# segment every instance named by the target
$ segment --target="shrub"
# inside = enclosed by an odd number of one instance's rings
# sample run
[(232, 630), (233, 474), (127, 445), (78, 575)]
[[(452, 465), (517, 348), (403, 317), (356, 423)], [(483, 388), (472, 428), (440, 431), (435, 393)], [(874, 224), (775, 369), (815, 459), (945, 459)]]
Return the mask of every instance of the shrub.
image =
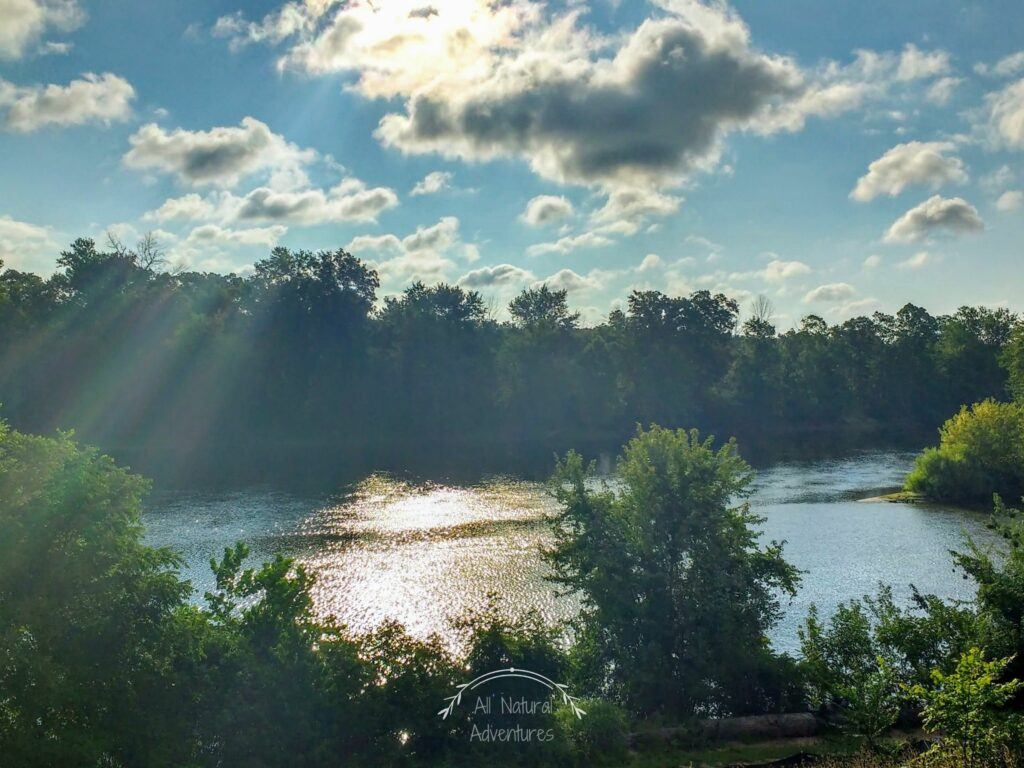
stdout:
[(571, 747), (576, 764), (581, 766), (622, 765), (627, 758), (629, 747), (629, 721), (624, 711), (613, 703), (599, 699), (584, 699), (577, 704), (586, 714), (579, 719), (570, 708), (559, 708), (556, 713), (559, 734)]
[(990, 502), (994, 493), (1014, 501), (1024, 495), (1024, 406), (1013, 403), (1000, 403), (993, 400), (987, 400), (969, 407), (965, 406), (940, 429), (940, 445), (936, 448), (929, 448), (918, 458), (914, 468), (905, 481), (906, 489), (938, 501), (974, 504)]
[(922, 718), (926, 731), (941, 733), (940, 741), (931, 749), (931, 754), (953, 758), (964, 768), (1003, 765), (1012, 747), (1020, 749), (1019, 740), (1024, 721), (1019, 714), (1007, 709), (1006, 705), (1024, 685), (1024, 681), (998, 682), (1010, 660), (1006, 659), (986, 661), (983, 652), (977, 648), (972, 648), (960, 658), (955, 670), (948, 675), (938, 670), (933, 672), (931, 686), (916, 685), (909, 692), (923, 703)]

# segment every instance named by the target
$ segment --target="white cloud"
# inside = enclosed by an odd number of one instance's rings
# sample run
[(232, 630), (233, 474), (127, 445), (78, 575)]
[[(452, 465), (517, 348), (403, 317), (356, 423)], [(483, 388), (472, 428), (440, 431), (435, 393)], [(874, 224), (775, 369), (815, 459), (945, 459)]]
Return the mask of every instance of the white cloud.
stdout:
[(0, 59), (17, 59), (23, 56), (35, 42), (50, 30), (66, 32), (75, 29), (85, 21), (85, 15), (75, 0), (0, 0)]
[(650, 189), (619, 188), (611, 191), (605, 204), (591, 215), (591, 222), (597, 226), (599, 232), (616, 232), (628, 235), (634, 235), (648, 219), (655, 216), (662, 217), (677, 211), (683, 198), (666, 194)]
[(267, 125), (251, 117), (244, 117), (239, 126), (213, 128), (207, 131), (193, 131), (178, 129), (169, 132), (154, 123), (147, 124), (130, 137), (131, 149), (122, 159), (128, 167), (143, 170), (155, 170), (176, 175), (181, 182), (194, 186), (214, 186), (228, 188), (236, 186), (243, 177), (262, 171), (271, 172), (271, 185), (280, 188), (294, 188), (309, 184), (303, 167), (317, 158), (315, 151), (298, 147), (272, 131)]
[(195, 193), (190, 193), (180, 197), (168, 199), (157, 209), (148, 212), (142, 217), (146, 220), (166, 221), (173, 220), (203, 220), (215, 218), (218, 214), (218, 206), (213, 202)]
[(19, 87), (0, 79), (0, 110), (5, 128), (14, 132), (29, 133), (47, 125), (66, 126), (94, 123), (108, 124), (128, 119), (131, 115), (131, 103), (135, 96), (134, 88), (124, 79), (110, 73), (100, 75), (86, 73), (80, 79), (72, 80), (67, 86), (54, 84)]
[(941, 106), (946, 105), (952, 97), (954, 91), (964, 82), (963, 78), (953, 77), (942, 77), (931, 84), (926, 91), (926, 99), (932, 103)]
[(355, 179), (348, 179), (326, 192), (319, 189), (309, 189), (293, 191), (277, 191), (264, 187), (253, 190), (240, 200), (234, 218), (240, 220), (283, 221), (310, 225), (346, 221), (375, 221), (380, 213), (397, 205), (398, 197), (390, 188), (367, 188), (363, 182)]
[(963, 162), (957, 156), (946, 154), (955, 151), (955, 145), (951, 142), (923, 142), (913, 141), (894, 146), (869, 165), (868, 173), (859, 179), (849, 196), (854, 200), (865, 202), (883, 194), (893, 197), (899, 194), (909, 185), (928, 185), (934, 190), (947, 183), (965, 183), (968, 178)]
[(920, 251), (909, 257), (897, 265), (900, 269), (918, 269), (925, 266), (933, 261), (933, 257), (928, 251)]
[(274, 246), (287, 231), (286, 227), (279, 225), (259, 228), (239, 229), (223, 228), (214, 224), (205, 224), (195, 228), (190, 232), (185, 241), (188, 245), (199, 244), (224, 245), (234, 246), (239, 245), (253, 245)]
[(452, 257), (460, 256), (465, 261), (474, 261), (480, 257), (475, 245), (461, 243), (459, 218), (451, 216), (441, 218), (435, 225), (418, 227), (414, 232), (402, 238), (393, 234), (356, 236), (348, 244), (345, 249), (362, 259), (374, 255), (381, 258), (370, 261), (380, 274), (383, 281), (406, 282), (413, 280), (430, 281), (444, 279), (455, 266)]
[(449, 187), (450, 183), (453, 178), (452, 172), (435, 171), (428, 174), (412, 188), (410, 195), (415, 196), (435, 194)]
[(992, 75), (998, 77), (1007, 77), (1015, 75), (1024, 70), (1024, 50), (1007, 56), (1001, 59), (994, 65), (990, 67), (984, 64), (979, 64), (975, 66), (975, 71), (983, 75)]
[(536, 276), (529, 271), (511, 264), (501, 264), (493, 266), (480, 268), (469, 272), (459, 278), (458, 283), (472, 289), (505, 286), (515, 286), (522, 285), (536, 281)]
[(539, 195), (530, 200), (520, 218), (526, 224), (536, 227), (559, 222), (571, 216), (575, 212), (572, 203), (565, 196)]
[(768, 263), (764, 269), (758, 273), (765, 281), (772, 283), (780, 283), (790, 279), (811, 273), (811, 269), (807, 264), (796, 260), (788, 261), (776, 259)]
[(277, 190), (266, 187), (259, 187), (241, 196), (225, 191), (202, 197), (196, 192), (169, 199), (158, 208), (145, 214), (144, 219), (161, 221), (172, 220), (218, 221), (222, 223), (259, 221), (311, 225), (349, 221), (375, 222), (379, 214), (397, 205), (399, 200), (393, 190), (384, 187), (368, 188), (361, 180), (350, 178), (327, 190), (312, 188), (296, 190)]
[(1005, 212), (1017, 210), (1024, 206), (1024, 191), (1020, 190), (1010, 190), (1003, 193), (997, 200), (996, 206), (999, 211)]
[[(234, 46), (256, 42), (285, 43), (288, 48), (277, 64), (312, 74), (347, 73), (354, 76), (351, 89), (367, 98), (387, 99), (402, 105), (383, 116), (376, 135), (384, 144), (411, 154), (435, 153), (476, 162), (509, 156), (528, 162), (537, 174), (552, 180), (600, 187), (604, 190), (669, 188), (718, 163), (726, 136), (741, 130), (763, 134), (800, 130), (809, 116), (832, 117), (888, 92), (889, 86), (936, 78), (949, 72), (949, 54), (908, 45), (901, 53), (860, 52), (848, 68), (834, 63), (806, 72), (791, 57), (767, 54), (753, 45), (747, 24), (724, 2), (704, 3), (693, 0), (652, 0), (660, 9), (633, 28), (606, 35), (587, 23), (585, 5), (578, 2), (548, 4), (533, 0), (468, 0), (424, 6), (419, 0), (343, 3), (332, 0), (294, 0), (256, 22), (234, 15), (219, 20), (214, 33), (230, 38)], [(934, 86), (936, 97), (954, 87), (949, 82)]]
[(595, 289), (600, 287), (600, 282), (593, 276), (582, 276), (571, 269), (565, 268), (542, 280), (535, 282), (534, 287), (545, 285), (553, 290), (564, 290), (570, 293), (588, 289)]
[(548, 242), (531, 245), (527, 250), (527, 256), (537, 256), (552, 253), (566, 254), (582, 248), (591, 248), (609, 246), (615, 241), (604, 235), (593, 232), (585, 232), (577, 235), (565, 236), (553, 242)]
[(945, 230), (955, 234), (959, 234), (979, 232), (985, 227), (976, 209), (962, 198), (945, 198), (935, 195), (907, 212), (892, 224), (884, 238), (886, 242), (912, 242), (917, 241), (938, 230)]
[(6, 215), (0, 217), (0, 260), (6, 268), (39, 272), (49, 272), (53, 269), (58, 248), (51, 232), (48, 228), (16, 220)]
[[(747, 26), (723, 6), (701, 6), (688, 2), (662, 2), (668, 17), (647, 19), (607, 56), (594, 55), (613, 43), (576, 26), (577, 10), (541, 26), (539, 5), (523, 3), (512, 6), (522, 10), (503, 50), (486, 40), (486, 54), (473, 66), (447, 69), (428, 79), (416, 72), (415, 85), (397, 91), (408, 98), (404, 112), (385, 115), (377, 135), (385, 144), (412, 153), (436, 152), (473, 161), (513, 156), (527, 160), (538, 174), (556, 181), (639, 188), (676, 183), (692, 171), (712, 167), (717, 161), (724, 135), (744, 127), (770, 133), (791, 127), (770, 119), (773, 111), (796, 99), (806, 89), (802, 73), (792, 60), (760, 53), (751, 46)], [(479, 13), (489, 4), (473, 3)], [(369, 70), (361, 68), (362, 87)]]
[(841, 282), (821, 285), (807, 292), (803, 299), (804, 303), (829, 302), (834, 302), (844, 300), (849, 298), (855, 293), (855, 289), (850, 284)]
[(881, 304), (876, 298), (865, 298), (847, 302), (836, 307), (828, 312), (829, 314), (844, 317), (848, 317), (860, 315), (869, 310), (880, 308)]
[(657, 270), (664, 266), (664, 261), (659, 255), (651, 253), (646, 255), (637, 269), (637, 271), (642, 273)]
[(897, 78), (902, 81), (910, 81), (934, 77), (945, 74), (950, 68), (950, 55), (944, 50), (922, 51), (912, 44), (908, 44), (902, 52), (896, 74)]
[(867, 256), (864, 260), (863, 265), (865, 269), (872, 269), (876, 268), (881, 265), (882, 261), (882, 256), (875, 254)]
[(1014, 148), (1024, 148), (1024, 78), (989, 96), (988, 100), (990, 112), (990, 124), (999, 139), (1007, 145)]

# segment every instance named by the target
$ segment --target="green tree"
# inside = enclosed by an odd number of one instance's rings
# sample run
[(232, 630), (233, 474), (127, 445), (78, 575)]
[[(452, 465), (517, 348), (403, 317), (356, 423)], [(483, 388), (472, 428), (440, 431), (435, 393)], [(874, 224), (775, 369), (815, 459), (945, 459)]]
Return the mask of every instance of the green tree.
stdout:
[[(167, 550), (147, 548), (140, 540), (139, 502), (147, 484), (92, 450), (79, 450), (66, 434), (51, 439), (21, 435), (0, 423), (0, 723), (0, 754), (5, 762), (17, 766), (154, 765), (184, 764), (189, 757), (188, 738), (175, 714), (187, 693), (175, 687), (173, 672), (165, 663), (175, 612), (191, 589), (177, 575), (178, 558)], [(165, 717), (149, 719), (144, 713), (162, 710)]]
[(965, 406), (941, 427), (939, 447), (927, 449), (917, 460), (905, 483), (907, 489), (937, 500), (978, 504), (991, 500), (993, 494), (1012, 499), (1019, 499), (1024, 493), (1024, 406), (987, 400), (969, 407)]
[(1021, 680), (999, 681), (1010, 659), (986, 661), (983, 651), (974, 647), (961, 656), (954, 671), (948, 674), (936, 669), (933, 673), (931, 686), (915, 685), (908, 692), (923, 704), (922, 719), (926, 731), (940, 733), (940, 740), (932, 749), (933, 754), (952, 756), (962, 768), (978, 768), (1003, 765), (1011, 747), (1020, 749), (1019, 738), (1024, 722), (1020, 715), (1007, 708), (1007, 704), (1024, 686)]
[(571, 452), (557, 467), (551, 486), (562, 509), (553, 521), (556, 544), (549, 554), (558, 582), (582, 597), (583, 609), (578, 628), (598, 684), (638, 713), (663, 711), (678, 714), (760, 712), (780, 704), (779, 662), (771, 653), (765, 633), (780, 616), (779, 594), (794, 594), (798, 572), (784, 560), (779, 542), (760, 547), (754, 527), (759, 521), (746, 504), (735, 501), (748, 493), (752, 473), (731, 442), (715, 450), (711, 439), (701, 440), (697, 432), (653, 427), (627, 443), (619, 460), (615, 489), (593, 490), (588, 469), (579, 455)]

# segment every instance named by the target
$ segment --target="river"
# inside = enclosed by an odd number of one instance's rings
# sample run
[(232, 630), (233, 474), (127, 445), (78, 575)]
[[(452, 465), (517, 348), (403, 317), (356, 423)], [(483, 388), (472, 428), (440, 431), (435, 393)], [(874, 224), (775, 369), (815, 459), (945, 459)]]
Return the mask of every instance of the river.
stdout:
[[(315, 608), (361, 631), (391, 617), (419, 636), (437, 632), (454, 643), (453, 620), (486, 604), (489, 592), (497, 594), (502, 609), (512, 612), (535, 609), (550, 621), (571, 617), (576, 605), (572, 599), (555, 595), (539, 552), (549, 539), (543, 517), (555, 508), (542, 483), (497, 475), (463, 482), (372, 475), (328, 494), (254, 488), (232, 491), (159, 492), (150, 499), (144, 517), (149, 543), (178, 549), (199, 597), (214, 583), (208, 561), (239, 539), (247, 542), (257, 563), (279, 553), (295, 557), (317, 576)], [(784, 603), (785, 617), (772, 632), (773, 645), (788, 652), (797, 649), (797, 629), (813, 602), (828, 616), (841, 601), (875, 592), (880, 581), (892, 585), (898, 600), (908, 600), (911, 585), (946, 598), (971, 598), (974, 587), (953, 570), (949, 550), (962, 547), (965, 531), (982, 544), (994, 543), (981, 514), (934, 506), (861, 501), (899, 485), (914, 457), (905, 452), (866, 452), (839, 459), (777, 464), (759, 470), (750, 504), (764, 520), (763, 537), (786, 540), (785, 557), (805, 573), (797, 597)]]

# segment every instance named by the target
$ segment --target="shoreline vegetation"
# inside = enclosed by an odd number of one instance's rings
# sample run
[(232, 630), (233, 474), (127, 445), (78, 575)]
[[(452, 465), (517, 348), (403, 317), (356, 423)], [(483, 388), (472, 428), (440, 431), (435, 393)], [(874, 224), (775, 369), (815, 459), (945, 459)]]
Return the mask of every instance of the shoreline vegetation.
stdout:
[[(613, 489), (594, 476), (594, 466), (572, 451), (560, 461), (550, 484), (562, 512), (551, 521), (556, 544), (547, 554), (560, 585), (579, 595), (583, 606), (568, 644), (562, 628), (545, 625), (535, 614), (505, 619), (495, 606), (460, 621), (467, 643), (458, 658), (434, 639), (416, 640), (392, 623), (360, 636), (312, 613), (313, 577), (285, 557), (250, 569), (242, 542), (211, 563), (217, 582), (201, 604), (191, 602), (176, 553), (143, 545), (140, 506), (148, 484), (93, 449), (81, 448), (67, 436), (33, 437), (0, 425), (0, 751), (18, 766), (275, 766), (394, 765), (648, 766), (778, 756), (793, 747), (827, 766), (968, 765), (994, 768), (1020, 765), (1024, 636), (1018, 610), (1024, 603), (1024, 523), (1016, 510), (997, 504), (994, 519), (1008, 546), (997, 558), (967, 541), (952, 563), (979, 587), (976, 601), (956, 604), (915, 592), (911, 606), (897, 605), (889, 588), (843, 605), (829, 618), (812, 609), (800, 631), (800, 655), (793, 657), (771, 651), (765, 633), (778, 619), (780, 597), (799, 589), (800, 574), (786, 562), (784, 542), (761, 542), (753, 531), (758, 519), (743, 501), (753, 473), (733, 441), (717, 444), (693, 430), (641, 429), (621, 450)], [(466, 675), (512, 666), (568, 683), (586, 717), (559, 706), (535, 716), (553, 737), (547, 746), (467, 743), (469, 708), (441, 720), (436, 709)], [(771, 723), (784, 735), (789, 722), (826, 724), (824, 735), (756, 743)], [(524, 697), (514, 685), (504, 695)]]
[(1015, 503), (1024, 497), (1024, 406), (1017, 402), (1003, 403), (991, 399), (969, 406), (964, 406), (941, 427), (939, 445), (925, 450), (917, 459), (915, 466), (905, 481), (905, 491), (932, 501), (956, 503), (974, 508), (991, 505), (994, 497)]
[(893, 315), (879, 312), (834, 324), (810, 314), (785, 331), (776, 327), (772, 304), (762, 297), (747, 309), (726, 295), (700, 290), (684, 297), (636, 290), (594, 327), (584, 327), (567, 291), (540, 285), (523, 290), (503, 308), (468, 286), (414, 283), (398, 294), (381, 296), (379, 276), (368, 264), (343, 250), (310, 252), (276, 248), (246, 276), (167, 271), (159, 244), (150, 236), (131, 248), (113, 239), (106, 247), (78, 238), (59, 257), (57, 271), (48, 278), (0, 266), (0, 415), (19, 430), (42, 435), (66, 428), (163, 485), (212, 481), (228, 484), (319, 473), (329, 483), (336, 472), (438, 465), (456, 470), (479, 463), (541, 475), (550, 471), (553, 456), (575, 448), (591, 455), (612, 454), (640, 424), (701, 428), (705, 434), (736, 438), (754, 464), (776, 457), (834, 451), (844, 443), (920, 448), (961, 404), (1001, 398), (1024, 387), (1024, 335), (1019, 318), (1006, 310), (971, 306), (938, 316), (909, 303)]

